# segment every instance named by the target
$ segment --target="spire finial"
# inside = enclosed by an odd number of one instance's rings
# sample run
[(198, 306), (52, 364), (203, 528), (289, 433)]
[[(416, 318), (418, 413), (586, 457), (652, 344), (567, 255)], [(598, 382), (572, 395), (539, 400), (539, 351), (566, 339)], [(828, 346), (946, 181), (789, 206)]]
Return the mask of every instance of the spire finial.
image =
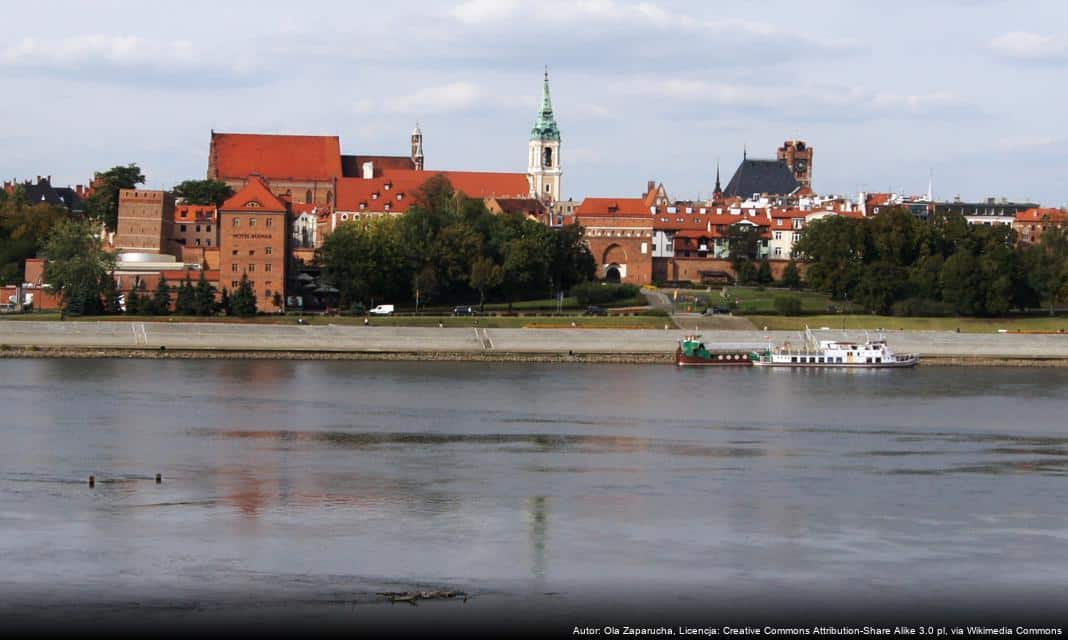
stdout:
[(743, 160), (744, 162), (747, 158), (747, 145), (745, 144), (743, 144)]

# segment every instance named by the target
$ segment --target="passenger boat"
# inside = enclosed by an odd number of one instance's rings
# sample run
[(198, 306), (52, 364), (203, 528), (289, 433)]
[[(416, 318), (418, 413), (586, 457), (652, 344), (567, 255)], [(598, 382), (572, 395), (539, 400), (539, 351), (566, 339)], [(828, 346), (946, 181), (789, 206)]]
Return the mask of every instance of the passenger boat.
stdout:
[(887, 344), (884, 338), (872, 339), (866, 335), (865, 341), (847, 341), (817, 340), (807, 326), (801, 343), (793, 346), (788, 342), (776, 347), (770, 345), (765, 351), (753, 354), (753, 366), (819, 368), (903, 368), (915, 366), (918, 362), (918, 356), (914, 354), (896, 354)]
[(745, 349), (708, 349), (702, 341), (700, 334), (690, 334), (680, 339), (676, 354), (676, 363), (680, 366), (750, 366), (752, 362), (749, 351)]

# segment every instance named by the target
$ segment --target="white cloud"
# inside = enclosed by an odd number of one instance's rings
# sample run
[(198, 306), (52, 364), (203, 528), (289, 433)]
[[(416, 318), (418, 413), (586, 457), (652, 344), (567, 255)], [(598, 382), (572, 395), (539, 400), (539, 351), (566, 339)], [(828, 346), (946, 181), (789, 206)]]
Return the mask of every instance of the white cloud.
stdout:
[(475, 23), (496, 22), (509, 17), (520, 7), (516, 0), (468, 0), (452, 9), (451, 14), (458, 20), (465, 23)]
[(1052, 147), (1060, 142), (1056, 137), (1041, 135), (1021, 135), (1019, 136), (1009, 136), (1001, 138), (996, 145), (997, 150), (1009, 152), (1016, 151), (1028, 151), (1042, 149)]
[(489, 90), (482, 86), (468, 81), (457, 81), (450, 83), (422, 88), (408, 94), (375, 100), (366, 98), (358, 100), (353, 107), (354, 112), (363, 114), (374, 112), (421, 115), (436, 113), (476, 111), (486, 111), (503, 108), (525, 108), (532, 112), (537, 103), (533, 97), (508, 94)]
[(252, 78), (255, 68), (239, 56), (223, 56), (189, 40), (158, 40), (138, 37), (93, 34), (55, 40), (26, 37), (0, 49), (0, 71), (43, 73), (62, 75), (89, 81), (148, 83), (168, 83), (216, 85), (220, 83), (245, 84)]
[(1049, 62), (1068, 61), (1068, 42), (1062, 37), (1056, 37), (1027, 32), (1009, 32), (992, 39), (989, 45), (994, 52), (1004, 57), (1017, 60), (1035, 62)]

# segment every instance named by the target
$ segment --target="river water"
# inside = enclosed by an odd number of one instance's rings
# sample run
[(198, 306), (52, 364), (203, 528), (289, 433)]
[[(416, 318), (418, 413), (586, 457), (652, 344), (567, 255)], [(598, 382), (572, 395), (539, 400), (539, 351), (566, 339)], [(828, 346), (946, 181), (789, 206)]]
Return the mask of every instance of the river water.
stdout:
[(481, 602), (531, 603), (533, 609), (562, 609), (609, 596), (667, 605), (714, 601), (722, 606), (831, 606), (837, 602), (974, 606), (986, 593), (1043, 595), (1063, 605), (1068, 580), (1068, 432), (1068, 370), (922, 367), (911, 371), (816, 371), (709, 369), (651, 366), (377, 362), (102, 360), (0, 360), (0, 614), (24, 616), (155, 610), (336, 611), (375, 600), (377, 591), (447, 589), (470, 593), (470, 603), (433, 605), (439, 613)]

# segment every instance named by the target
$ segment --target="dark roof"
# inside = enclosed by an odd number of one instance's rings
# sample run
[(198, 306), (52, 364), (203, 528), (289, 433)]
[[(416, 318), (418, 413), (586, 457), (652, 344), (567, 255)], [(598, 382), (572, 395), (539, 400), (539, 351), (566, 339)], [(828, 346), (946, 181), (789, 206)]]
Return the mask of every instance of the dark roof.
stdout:
[(52, 187), (49, 181), (42, 179), (35, 184), (27, 182), (22, 185), (27, 203), (32, 204), (45, 203), (66, 208), (72, 211), (81, 210), (82, 206), (81, 200), (71, 188), (67, 187), (56, 188)]
[(787, 195), (797, 189), (799, 185), (786, 163), (780, 160), (763, 160), (745, 159), (741, 163), (723, 192), (724, 196), (731, 197), (735, 196), (745, 198), (754, 194)]
[(383, 169), (390, 170), (412, 170), (416, 169), (414, 162), (410, 157), (404, 156), (347, 155), (341, 155), (342, 177), (363, 178), (362, 167), (364, 162), (371, 161), (374, 165), (374, 177), (382, 177)]
[(532, 214), (536, 215), (545, 213), (545, 206), (540, 200), (533, 198), (495, 198), (503, 212), (510, 213)]

